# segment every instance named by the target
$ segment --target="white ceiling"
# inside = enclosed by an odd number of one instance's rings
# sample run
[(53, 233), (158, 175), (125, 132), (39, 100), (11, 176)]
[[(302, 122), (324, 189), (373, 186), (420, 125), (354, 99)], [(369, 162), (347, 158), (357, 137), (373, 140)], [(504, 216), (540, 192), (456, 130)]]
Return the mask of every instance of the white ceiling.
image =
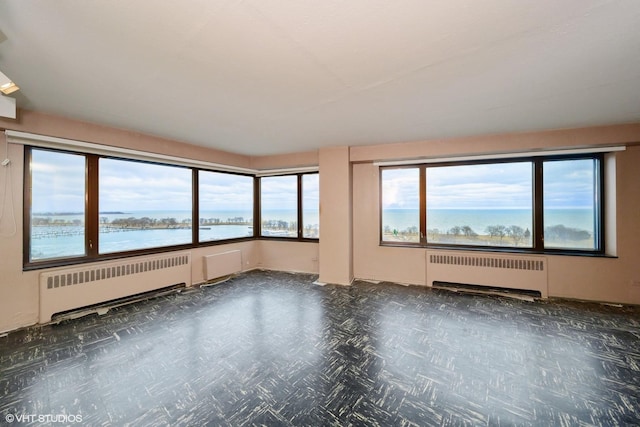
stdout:
[(313, 150), (323, 146), (371, 144), (640, 121), (640, 0), (133, 0), (4, 0), (0, 2), (0, 29), (7, 39), (0, 43), (0, 69), (22, 87), (17, 97), (19, 107), (122, 128), (239, 153), (259, 155)]

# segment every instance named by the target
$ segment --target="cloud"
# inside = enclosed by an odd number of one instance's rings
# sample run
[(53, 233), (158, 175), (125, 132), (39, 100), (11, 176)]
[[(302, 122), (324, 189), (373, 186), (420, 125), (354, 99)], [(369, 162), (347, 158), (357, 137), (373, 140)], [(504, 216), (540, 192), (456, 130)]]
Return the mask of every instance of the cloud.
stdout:
[(303, 208), (305, 209), (310, 208), (316, 210), (318, 209), (318, 204), (320, 199), (319, 184), (319, 174), (304, 174), (303, 177), (302, 182)]
[(383, 189), (382, 200), (383, 208), (388, 209), (419, 209), (419, 170), (416, 168), (408, 168), (404, 169), (382, 169), (382, 185)]
[(190, 210), (192, 206), (192, 177), (190, 169), (178, 167), (123, 160), (101, 158), (99, 168), (99, 205), (100, 211), (120, 211), (127, 212), (145, 210), (163, 210), (167, 211)]
[[(179, 210), (190, 211), (192, 207), (192, 170), (188, 168), (117, 159), (101, 158), (99, 162), (99, 211), (121, 211), (126, 213), (146, 210), (175, 211)], [(33, 150), (33, 212), (83, 212), (85, 204), (85, 156), (42, 150)], [(253, 216), (254, 177), (220, 172), (199, 171), (200, 209), (204, 216), (221, 211), (240, 211)], [(262, 200), (264, 209), (297, 210), (297, 177), (293, 176), (265, 177), (262, 182)], [(304, 206), (317, 206), (319, 199), (319, 180), (317, 174), (303, 175)]]
[(582, 159), (580, 160), (548, 161), (544, 163), (544, 203), (545, 209), (580, 208), (592, 208), (594, 203), (595, 167), (594, 159)]
[(41, 150), (32, 150), (32, 213), (57, 212), (84, 212), (85, 198), (85, 157), (77, 155)]
[(278, 176), (276, 177), (263, 177), (261, 180), (261, 202), (262, 210), (297, 210), (297, 176)]
[(199, 177), (199, 203), (201, 212), (227, 211), (232, 210), (246, 211), (248, 214), (253, 215), (253, 177), (223, 173), (201, 171)]
[(532, 172), (532, 164), (527, 162), (434, 167), (427, 169), (427, 204), (429, 209), (516, 209), (531, 208), (533, 191)]

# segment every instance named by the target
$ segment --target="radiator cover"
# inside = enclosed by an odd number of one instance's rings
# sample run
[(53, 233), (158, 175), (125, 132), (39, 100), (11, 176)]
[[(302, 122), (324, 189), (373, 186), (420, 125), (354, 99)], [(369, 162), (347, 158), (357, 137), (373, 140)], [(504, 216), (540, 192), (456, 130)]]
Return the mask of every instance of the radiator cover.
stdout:
[(216, 254), (204, 256), (203, 262), (204, 270), (204, 277), (206, 281), (217, 279), (226, 276), (241, 272), (242, 268), (242, 252), (239, 250), (234, 250)]
[(458, 251), (426, 250), (426, 284), (432, 287), (434, 282), (445, 282), (513, 289), (519, 289), (539, 292), (543, 298), (548, 298), (548, 283), (547, 260), (545, 256), (487, 253), (479, 253)]
[(191, 287), (191, 256), (189, 252), (184, 253), (149, 257), (128, 258), (123, 260), (85, 265), (79, 267), (51, 270), (41, 273), (40, 278), (40, 301), (39, 318), (41, 324), (50, 321), (54, 314), (105, 302), (178, 284), (184, 284)]

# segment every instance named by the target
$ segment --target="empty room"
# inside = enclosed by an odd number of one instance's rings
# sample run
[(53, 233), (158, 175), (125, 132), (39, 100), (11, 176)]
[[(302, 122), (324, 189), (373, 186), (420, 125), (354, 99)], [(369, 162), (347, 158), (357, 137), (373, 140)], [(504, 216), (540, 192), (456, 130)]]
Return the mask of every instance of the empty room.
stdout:
[(0, 425), (173, 426), (583, 426), (640, 425), (640, 2), (633, 0), (328, 0), (322, 1), (2, 0), (0, 6)]

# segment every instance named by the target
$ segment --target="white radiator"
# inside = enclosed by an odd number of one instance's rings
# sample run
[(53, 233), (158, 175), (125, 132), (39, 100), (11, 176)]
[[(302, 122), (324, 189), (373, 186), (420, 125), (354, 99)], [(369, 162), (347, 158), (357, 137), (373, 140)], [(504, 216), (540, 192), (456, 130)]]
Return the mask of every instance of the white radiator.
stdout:
[(204, 275), (205, 281), (211, 280), (237, 273), (242, 270), (242, 258), (240, 250), (234, 250), (218, 254), (210, 255), (204, 257)]
[(426, 250), (426, 277), (428, 286), (433, 286), (433, 282), (443, 282), (524, 290), (538, 291), (544, 299), (548, 297), (547, 262), (546, 257), (540, 256), (509, 254), (484, 254), (468, 252), (432, 250)]
[(155, 290), (178, 284), (184, 284), (191, 287), (191, 258), (190, 253), (181, 253), (168, 255), (138, 258), (129, 258), (122, 260), (43, 272), (40, 276), (40, 323), (49, 322), (54, 314)]

